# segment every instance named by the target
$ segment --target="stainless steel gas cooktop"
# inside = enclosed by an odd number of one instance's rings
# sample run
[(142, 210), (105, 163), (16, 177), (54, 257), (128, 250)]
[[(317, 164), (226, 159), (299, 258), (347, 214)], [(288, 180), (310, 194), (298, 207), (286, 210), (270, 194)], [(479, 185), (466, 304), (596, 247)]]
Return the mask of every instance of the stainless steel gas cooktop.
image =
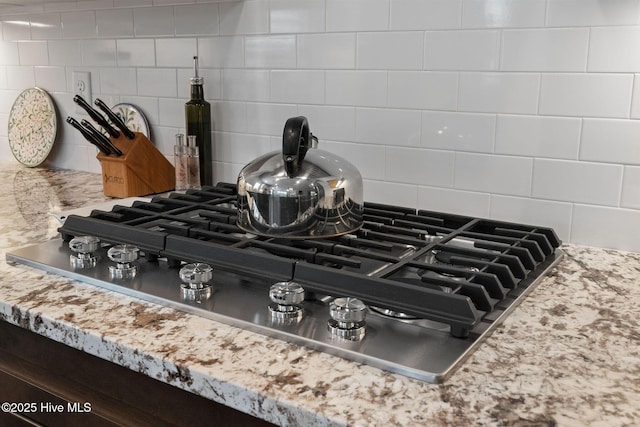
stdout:
[(9, 262), (28, 265), (125, 294), (429, 382), (443, 382), (561, 259), (560, 241), (552, 229), (365, 202), (363, 227), (355, 233), (324, 239), (291, 240), (250, 235), (237, 228), (235, 185), (224, 184), (155, 198), (148, 202), (136, 202), (130, 207), (115, 206), (110, 212), (94, 210), (89, 217), (69, 216), (60, 230), (61, 238), (6, 254)]

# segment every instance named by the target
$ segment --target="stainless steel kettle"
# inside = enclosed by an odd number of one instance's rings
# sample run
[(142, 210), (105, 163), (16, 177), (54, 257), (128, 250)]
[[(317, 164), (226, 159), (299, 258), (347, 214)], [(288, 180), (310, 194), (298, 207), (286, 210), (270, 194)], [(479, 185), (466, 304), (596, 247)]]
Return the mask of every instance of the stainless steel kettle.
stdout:
[(311, 134), (307, 118), (300, 116), (288, 119), (284, 127), (282, 151), (271, 152), (256, 159), (244, 167), (239, 174), (237, 182), (238, 202), (238, 213), (237, 224), (242, 230), (259, 235), (288, 238), (316, 238), (334, 236), (352, 232), (360, 228), (363, 222), (363, 184), (360, 172), (349, 162), (328, 152), (314, 148), (318, 139)]

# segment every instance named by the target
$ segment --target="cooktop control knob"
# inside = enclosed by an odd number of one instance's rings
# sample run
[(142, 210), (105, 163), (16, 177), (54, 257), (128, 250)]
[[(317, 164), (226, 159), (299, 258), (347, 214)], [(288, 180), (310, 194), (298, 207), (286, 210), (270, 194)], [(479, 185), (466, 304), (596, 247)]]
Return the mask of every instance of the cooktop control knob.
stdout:
[(94, 236), (79, 236), (69, 241), (69, 249), (76, 254), (70, 254), (70, 264), (73, 269), (87, 269), (94, 268), (97, 263), (97, 257), (92, 254), (100, 248), (100, 240)]
[(111, 278), (116, 279), (130, 279), (135, 277), (139, 270), (139, 265), (135, 262), (139, 256), (139, 250), (136, 246), (124, 244), (125, 245), (117, 245), (112, 247), (106, 252), (110, 260), (114, 261), (117, 265), (110, 265), (109, 270)]
[(330, 318), (328, 325), (331, 334), (338, 337), (354, 341), (359, 340), (365, 336), (365, 328), (366, 306), (361, 300), (349, 297), (343, 298), (337, 298), (330, 303)]
[(303, 311), (300, 304), (304, 301), (305, 293), (304, 289), (299, 283), (292, 281), (276, 282), (271, 286), (269, 292), (269, 297), (272, 302), (269, 306), (272, 318), (276, 320), (299, 320), (302, 316)]
[(213, 277), (213, 269), (210, 265), (203, 263), (192, 263), (184, 265), (179, 272), (180, 279), (184, 282), (181, 286), (181, 293), (183, 300), (200, 302), (209, 299), (212, 294), (212, 286), (208, 283)]

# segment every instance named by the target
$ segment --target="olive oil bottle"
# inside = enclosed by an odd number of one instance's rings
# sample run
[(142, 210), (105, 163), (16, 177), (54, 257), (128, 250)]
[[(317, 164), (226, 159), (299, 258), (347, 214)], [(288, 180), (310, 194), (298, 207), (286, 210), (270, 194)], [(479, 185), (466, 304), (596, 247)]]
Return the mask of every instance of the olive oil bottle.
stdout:
[(185, 105), (186, 132), (188, 136), (192, 135), (196, 137), (196, 143), (199, 151), (200, 173), (200, 181), (201, 185), (213, 185), (213, 148), (211, 138), (211, 104), (204, 99), (203, 78), (198, 75), (198, 57), (194, 55), (194, 77), (190, 78), (191, 98)]

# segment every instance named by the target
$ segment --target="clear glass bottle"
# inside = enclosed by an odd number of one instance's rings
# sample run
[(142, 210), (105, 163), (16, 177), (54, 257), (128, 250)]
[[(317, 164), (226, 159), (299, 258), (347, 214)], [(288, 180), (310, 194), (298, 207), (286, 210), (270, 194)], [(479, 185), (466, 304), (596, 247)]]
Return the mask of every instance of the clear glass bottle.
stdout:
[(197, 145), (197, 137), (194, 135), (190, 135), (187, 137), (188, 141), (187, 147), (188, 175), (188, 185), (190, 189), (201, 189), (201, 174), (200, 163), (199, 148)]
[(189, 187), (188, 156), (183, 134), (175, 134), (176, 142), (174, 149), (175, 182), (175, 191), (183, 191), (188, 189)]
[(190, 79), (191, 89), (191, 98), (185, 105), (186, 132), (188, 136), (192, 135), (196, 136), (197, 146), (199, 150), (199, 159), (200, 181), (202, 185), (213, 185), (213, 150), (211, 138), (211, 110), (210, 103), (204, 99), (203, 78), (198, 75), (198, 57), (194, 55), (194, 77)]

